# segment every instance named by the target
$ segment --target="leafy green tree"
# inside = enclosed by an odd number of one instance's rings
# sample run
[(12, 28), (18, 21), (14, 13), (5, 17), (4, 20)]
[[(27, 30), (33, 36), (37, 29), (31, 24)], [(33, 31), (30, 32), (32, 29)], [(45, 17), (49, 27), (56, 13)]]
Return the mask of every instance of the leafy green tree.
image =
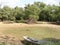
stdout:
[(34, 19), (34, 22), (39, 20), (40, 21), (46, 21), (53, 22), (60, 21), (60, 4), (59, 6), (53, 5), (46, 5), (45, 3), (41, 2), (34, 2), (33, 4), (29, 4), (24, 7), (26, 8), (17, 7), (17, 6), (14, 8), (10, 8), (12, 7), (5, 6), (2, 8), (0, 8), (0, 21), (10, 20), (11, 21), (16, 21), (20, 22), (21, 21), (30, 20), (32, 23)]
[(34, 18), (36, 22), (39, 18), (39, 13), (40, 13), (42, 8), (44, 8), (45, 4), (41, 2), (35, 2), (35, 3), (31, 5), (29, 3), (25, 8), (25, 19), (30, 19), (32, 17), (33, 20)]

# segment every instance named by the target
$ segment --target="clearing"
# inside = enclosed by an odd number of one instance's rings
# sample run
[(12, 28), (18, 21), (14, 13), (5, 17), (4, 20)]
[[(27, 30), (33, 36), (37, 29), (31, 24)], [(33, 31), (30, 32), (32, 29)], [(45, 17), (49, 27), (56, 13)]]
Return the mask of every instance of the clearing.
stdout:
[(51, 24), (29, 24), (19, 23), (7, 24), (3, 24), (1, 21), (0, 23), (0, 35), (6, 35), (13, 36), (20, 39), (23, 39), (23, 36), (29, 36), (33, 37), (37, 39), (49, 38), (53, 38), (60, 39), (60, 26)]

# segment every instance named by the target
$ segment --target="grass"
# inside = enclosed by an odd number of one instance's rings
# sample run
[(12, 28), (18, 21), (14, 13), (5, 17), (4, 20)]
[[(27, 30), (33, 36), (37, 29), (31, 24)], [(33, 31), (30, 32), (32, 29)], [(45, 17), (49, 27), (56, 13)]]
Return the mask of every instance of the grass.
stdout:
[(60, 39), (60, 29), (56, 28), (47, 27), (43, 27), (39, 26), (41, 27), (21, 27), (13, 29), (6, 30), (2, 30), (1, 32), (6, 35), (10, 35), (15, 36), (18, 38), (22, 39), (24, 35), (25, 36), (28, 36), (33, 37), (37, 39), (50, 38), (55, 38)]
[[(26, 24), (22, 24), (18, 23), (19, 24), (15, 23), (13, 24), (0, 24), (0, 36), (2, 32), (2, 35), (5, 35), (12, 36), (19, 39), (19, 41), (23, 39), (23, 36), (27, 36), (32, 37), (38, 39), (42, 39), (43, 40), (44, 39), (50, 41), (46, 43), (49, 43), (46, 45), (60, 45), (60, 39), (60, 26), (49, 24), (36, 24), (38, 25), (34, 24), (30, 25)], [(57, 40), (58, 38), (59, 41), (58, 42)], [(44, 45), (46, 44), (42, 44), (40, 45)], [(57, 41), (56, 43), (55, 41), (56, 41)]]

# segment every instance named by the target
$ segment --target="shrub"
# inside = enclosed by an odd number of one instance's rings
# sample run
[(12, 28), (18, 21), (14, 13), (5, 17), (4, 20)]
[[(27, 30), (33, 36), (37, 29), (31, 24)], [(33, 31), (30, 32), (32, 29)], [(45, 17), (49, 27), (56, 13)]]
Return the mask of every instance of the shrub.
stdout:
[(19, 23), (24, 23), (24, 20), (17, 20), (14, 22)]

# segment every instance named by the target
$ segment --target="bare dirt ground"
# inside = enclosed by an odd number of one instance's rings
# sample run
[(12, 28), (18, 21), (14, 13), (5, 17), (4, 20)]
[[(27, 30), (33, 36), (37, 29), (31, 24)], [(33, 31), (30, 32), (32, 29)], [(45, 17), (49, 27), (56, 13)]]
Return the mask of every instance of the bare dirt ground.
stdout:
[(2, 30), (6, 30), (13, 29), (14, 30), (15, 29), (19, 29), (23, 27), (48, 27), (55, 28), (56, 30), (56, 28), (60, 29), (60, 25), (48, 24), (43, 23), (45, 24), (31, 24), (19, 23), (7, 24), (2, 23), (4, 22), (0, 22), (0, 31), (0, 35), (4, 35), (1, 33)]
[[(48, 27), (55, 28), (59, 28), (60, 30), (60, 25), (47, 24), (30, 24), (18, 23), (9, 24), (5, 24), (2, 22), (0, 22), (0, 35), (4, 35), (1, 33), (2, 30), (6, 30), (19, 28), (24, 27), (41, 27), (39, 26), (44, 27)], [(21, 45), (22, 45), (22, 44), (21, 43)]]
[(36, 27), (34, 26), (41, 27), (39, 26), (47, 27), (58, 28), (60, 28), (60, 25), (48, 24), (31, 24), (19, 23), (7, 24), (2, 23), (4, 22), (0, 22), (0, 30), (10, 29), (9, 28), (12, 29), (10, 28), (14, 28), (19, 27), (17, 28), (22, 27), (34, 27), (32, 26)]
[(45, 24), (31, 24), (19, 23), (15, 23), (9, 24), (5, 24), (2, 22), (0, 22), (0, 34), (2, 34), (1, 31), (3, 30), (16, 29), (24, 27), (47, 27), (56, 28), (60, 29), (60, 25), (48, 24), (43, 23)]

